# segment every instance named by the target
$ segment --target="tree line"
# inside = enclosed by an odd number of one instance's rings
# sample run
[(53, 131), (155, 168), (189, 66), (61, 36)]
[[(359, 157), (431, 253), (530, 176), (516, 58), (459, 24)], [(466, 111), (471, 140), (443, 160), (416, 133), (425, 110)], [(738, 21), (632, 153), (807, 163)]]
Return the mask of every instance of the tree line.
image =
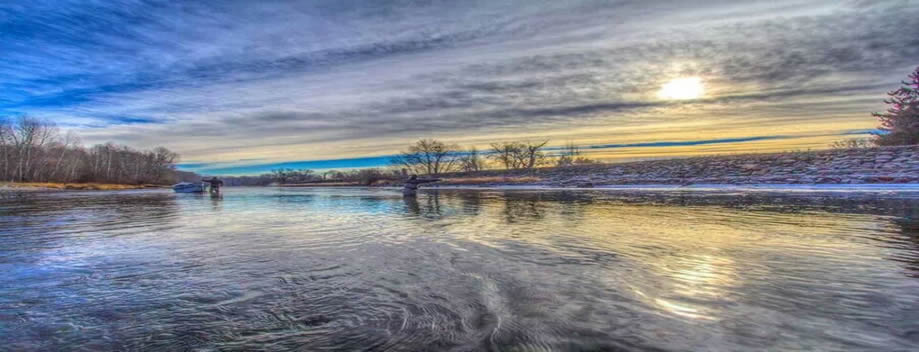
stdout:
[(423, 139), (416, 142), (390, 160), (391, 165), (402, 170), (406, 173), (429, 175), (436, 175), (455, 172), (474, 172), (494, 168), (502, 168), (508, 170), (530, 169), (549, 166), (564, 167), (583, 164), (593, 164), (597, 161), (584, 157), (578, 147), (571, 142), (560, 149), (556, 156), (545, 151), (550, 140), (528, 141), (509, 141), (490, 144), (490, 148), (484, 151), (480, 151), (474, 147), (464, 149), (454, 144), (449, 144), (433, 139)]
[(15, 118), (0, 118), (0, 180), (12, 182), (89, 182), (127, 184), (170, 184), (177, 178), (174, 170), (178, 155), (170, 150), (160, 147), (150, 150), (138, 150), (122, 145), (106, 144), (84, 147), (77, 136), (72, 133), (62, 134), (58, 128), (51, 122), (27, 116)]
[(516, 141), (496, 143), (491, 144), (489, 149), (481, 151), (474, 147), (466, 149), (434, 139), (421, 139), (410, 145), (406, 150), (391, 158), (389, 168), (368, 168), (348, 170), (333, 170), (319, 171), (308, 169), (279, 168), (260, 175), (248, 176), (231, 176), (221, 177), (228, 186), (264, 186), (274, 184), (343, 183), (369, 185), (382, 180), (401, 180), (411, 174), (426, 175), (438, 175), (457, 172), (475, 172), (493, 168), (516, 169), (528, 169), (547, 166), (567, 167), (568, 166), (597, 163), (597, 161), (582, 156), (579, 148), (571, 143), (561, 148), (556, 155), (551, 155), (545, 150), (548, 140), (533, 141)]
[(382, 180), (401, 180), (411, 174), (426, 175), (439, 175), (458, 172), (472, 172), (500, 168), (511, 170), (526, 169), (549, 166), (563, 167), (597, 163), (597, 161), (582, 156), (580, 150), (576, 145), (569, 143), (553, 154), (546, 151), (549, 140), (531, 141), (511, 141), (491, 144), (489, 149), (481, 151), (474, 147), (466, 149), (434, 139), (421, 139), (410, 145), (406, 150), (391, 158), (389, 168), (367, 168), (348, 170), (333, 170), (319, 171), (308, 169), (279, 168), (260, 175), (248, 176), (229, 176), (221, 177), (227, 186), (264, 186), (274, 184), (342, 183), (369, 185)]
[(340, 170), (328, 170), (323, 172), (307, 169), (280, 168), (260, 175), (244, 176), (226, 176), (220, 177), (227, 186), (265, 186), (273, 184), (294, 184), (317, 183), (352, 183), (364, 185), (370, 185), (379, 180), (395, 180), (402, 179), (404, 175), (400, 171), (391, 169), (369, 168), (339, 171)]

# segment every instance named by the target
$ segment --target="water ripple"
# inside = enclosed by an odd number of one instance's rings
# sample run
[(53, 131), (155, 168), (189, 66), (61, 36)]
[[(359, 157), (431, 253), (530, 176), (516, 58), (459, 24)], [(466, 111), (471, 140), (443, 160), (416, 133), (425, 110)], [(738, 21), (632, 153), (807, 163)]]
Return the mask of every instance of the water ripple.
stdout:
[(682, 194), (595, 192), (424, 191), (417, 199), (403, 199), (397, 191), (384, 189), (228, 189), (223, 197), (180, 195), (160, 191), (39, 193), (0, 199), (0, 314), (0, 335), (10, 350), (365, 350), (388, 351), (447, 350), (463, 351), (492, 350), (548, 351), (567, 350), (908, 350), (919, 340), (919, 200), (904, 198), (820, 197), (744, 194)]

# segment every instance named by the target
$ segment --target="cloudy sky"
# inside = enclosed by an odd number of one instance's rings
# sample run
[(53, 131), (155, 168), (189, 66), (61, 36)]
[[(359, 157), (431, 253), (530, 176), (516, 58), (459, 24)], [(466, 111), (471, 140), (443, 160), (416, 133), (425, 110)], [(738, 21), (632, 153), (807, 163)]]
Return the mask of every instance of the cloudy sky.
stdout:
[(877, 125), (869, 113), (883, 109), (881, 98), (919, 64), (919, 1), (769, 0), (623, 1), (497, 0), (475, 1), (134, 1), (114, 0), (48, 1), (0, 1), (0, 116), (32, 115), (52, 120), (64, 129), (75, 130), (86, 144), (113, 142), (144, 148), (162, 145), (181, 153), (185, 168), (215, 174), (251, 173), (283, 165), (320, 168), (374, 166), (415, 139), (432, 137), (467, 146), (485, 147), (491, 141), (550, 138), (553, 145), (575, 142), (599, 159), (616, 160), (701, 154), (824, 148), (834, 140), (863, 136)]

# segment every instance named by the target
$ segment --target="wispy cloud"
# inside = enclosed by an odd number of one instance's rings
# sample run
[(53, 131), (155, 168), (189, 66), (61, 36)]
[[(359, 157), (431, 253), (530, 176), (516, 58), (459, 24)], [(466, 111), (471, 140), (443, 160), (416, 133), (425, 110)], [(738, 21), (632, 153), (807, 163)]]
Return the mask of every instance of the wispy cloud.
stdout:
[[(918, 61), (919, 41), (902, 30), (919, 26), (919, 4), (906, 1), (817, 1), (787, 0), (739, 3), (726, 1), (567, 1), (434, 1), (419, 3), (408, 1), (227, 1), (186, 3), (124, 0), (100, 2), (68, 1), (19, 2), (0, 4), (0, 114), (33, 114), (52, 118), (68, 128), (79, 129), (87, 142), (113, 141), (143, 147), (166, 144), (190, 161), (221, 162), (258, 158), (270, 162), (389, 155), (414, 139), (430, 136), (475, 145), (491, 140), (545, 136), (593, 144), (636, 144), (659, 140), (736, 140), (766, 129), (770, 135), (820, 134), (872, 127), (871, 111), (880, 109), (880, 98)], [(661, 101), (655, 91), (670, 78), (700, 76), (708, 87), (705, 98), (683, 102)], [(799, 138), (772, 145), (794, 150)]]

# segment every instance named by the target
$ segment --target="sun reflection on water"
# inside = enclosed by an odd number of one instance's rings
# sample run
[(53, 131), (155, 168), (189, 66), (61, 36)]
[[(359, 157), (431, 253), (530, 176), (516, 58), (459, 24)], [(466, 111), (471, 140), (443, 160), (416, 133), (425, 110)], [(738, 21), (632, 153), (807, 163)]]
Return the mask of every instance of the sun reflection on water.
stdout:
[[(382, 189), (230, 189), (222, 200), (151, 192), (64, 202), (50, 196), (6, 205), (16, 216), (0, 216), (0, 224), (16, 230), (0, 240), (11, 274), (0, 278), (0, 306), (14, 307), (23, 322), (0, 326), (0, 333), (49, 351), (85, 346), (83, 341), (105, 341), (113, 334), (147, 349), (168, 350), (186, 348), (184, 336), (161, 336), (164, 345), (149, 345), (149, 332), (123, 330), (139, 314), (152, 326), (166, 326), (184, 318), (174, 328), (202, 327), (202, 335), (229, 349), (259, 349), (267, 335), (307, 349), (358, 349), (371, 344), (422, 351), (443, 341), (496, 341), (495, 350), (611, 350), (621, 346), (592, 344), (597, 341), (637, 341), (620, 349), (679, 350), (907, 350), (914, 345), (919, 259), (919, 199), (905, 202), (832, 200), (817, 206), (775, 198), (749, 200), (744, 196), (715, 201), (679, 195), (665, 197), (616, 197), (603, 192), (509, 192), (431, 191), (407, 200), (398, 191)], [(26, 331), (44, 331), (73, 324), (100, 326), (101, 330), (62, 332), (57, 339), (32, 340)], [(22, 292), (29, 292), (28, 301), (16, 298)]]

